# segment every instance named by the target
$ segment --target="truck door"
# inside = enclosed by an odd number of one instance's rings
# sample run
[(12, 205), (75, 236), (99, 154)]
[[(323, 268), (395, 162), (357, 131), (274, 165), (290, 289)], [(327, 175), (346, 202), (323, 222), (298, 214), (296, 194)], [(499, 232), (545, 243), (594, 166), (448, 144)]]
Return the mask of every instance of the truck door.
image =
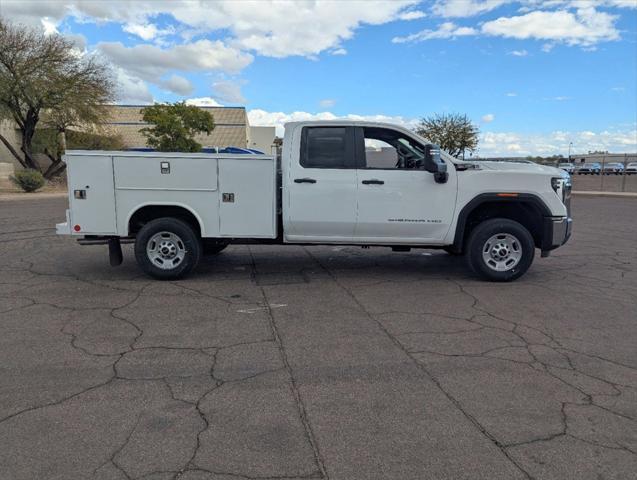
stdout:
[(356, 197), (357, 183), (354, 153), (354, 128), (339, 126), (307, 126), (302, 128), (300, 138), (295, 143), (299, 156), (292, 155), (291, 163), (287, 172), (284, 213), (286, 240), (291, 241), (347, 242), (353, 239), (356, 220)]
[(378, 127), (357, 127), (355, 132), (357, 153), (358, 213), (355, 235), (358, 241), (376, 243), (436, 244), (442, 242), (451, 225), (455, 208), (457, 188), (455, 171), (450, 171), (447, 183), (436, 183), (433, 174), (424, 170), (424, 146), (415, 139), (400, 131)]

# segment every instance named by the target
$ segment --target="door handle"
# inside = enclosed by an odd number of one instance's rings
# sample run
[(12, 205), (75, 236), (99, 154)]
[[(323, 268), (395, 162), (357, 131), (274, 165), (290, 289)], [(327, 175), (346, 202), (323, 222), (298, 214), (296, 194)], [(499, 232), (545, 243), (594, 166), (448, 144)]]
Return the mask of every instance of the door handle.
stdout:
[(376, 179), (371, 179), (369, 180), (364, 180), (363, 179), (362, 184), (368, 185), (372, 184), (377, 185), (381, 185), (385, 183), (384, 181)]
[(297, 183), (309, 183), (313, 184), (316, 183), (316, 180), (311, 178), (307, 178), (307, 177), (305, 178), (300, 178), (294, 179), (294, 182)]

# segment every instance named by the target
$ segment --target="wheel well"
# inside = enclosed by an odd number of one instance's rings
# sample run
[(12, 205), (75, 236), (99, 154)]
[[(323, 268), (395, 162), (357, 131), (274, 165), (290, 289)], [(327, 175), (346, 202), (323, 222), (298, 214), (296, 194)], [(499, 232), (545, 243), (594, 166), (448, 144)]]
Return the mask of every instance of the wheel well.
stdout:
[(130, 218), (128, 225), (129, 236), (135, 236), (143, 226), (150, 221), (158, 218), (169, 217), (178, 219), (190, 225), (198, 236), (201, 236), (201, 227), (199, 222), (195, 215), (187, 209), (183, 207), (168, 205), (149, 205), (138, 209)]
[(521, 201), (509, 202), (488, 201), (480, 204), (470, 211), (466, 219), (462, 233), (462, 241), (461, 246), (464, 251), (466, 243), (473, 229), (483, 221), (494, 218), (506, 218), (517, 222), (524, 226), (531, 234), (534, 240), (536, 247), (541, 248), (543, 225), (543, 213), (541, 209), (533, 203)]

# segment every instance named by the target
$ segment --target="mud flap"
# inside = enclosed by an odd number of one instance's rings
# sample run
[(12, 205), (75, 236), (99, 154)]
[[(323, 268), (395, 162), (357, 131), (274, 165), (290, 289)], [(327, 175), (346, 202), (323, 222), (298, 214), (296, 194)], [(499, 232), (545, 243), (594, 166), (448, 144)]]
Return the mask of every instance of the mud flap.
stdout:
[(111, 266), (118, 266), (122, 264), (123, 260), (123, 255), (121, 247), (120, 238), (111, 238), (108, 240), (109, 254), (109, 260)]

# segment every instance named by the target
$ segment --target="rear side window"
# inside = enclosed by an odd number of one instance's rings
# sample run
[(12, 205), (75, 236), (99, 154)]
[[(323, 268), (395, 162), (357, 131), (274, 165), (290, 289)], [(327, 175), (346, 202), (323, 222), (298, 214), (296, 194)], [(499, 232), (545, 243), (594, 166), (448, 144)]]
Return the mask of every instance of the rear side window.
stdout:
[(330, 168), (334, 169), (343, 168), (351, 168), (353, 164), (353, 151), (350, 139), (350, 129), (343, 127), (304, 127), (302, 137), (302, 152), (300, 162), (302, 167), (309, 168)]

